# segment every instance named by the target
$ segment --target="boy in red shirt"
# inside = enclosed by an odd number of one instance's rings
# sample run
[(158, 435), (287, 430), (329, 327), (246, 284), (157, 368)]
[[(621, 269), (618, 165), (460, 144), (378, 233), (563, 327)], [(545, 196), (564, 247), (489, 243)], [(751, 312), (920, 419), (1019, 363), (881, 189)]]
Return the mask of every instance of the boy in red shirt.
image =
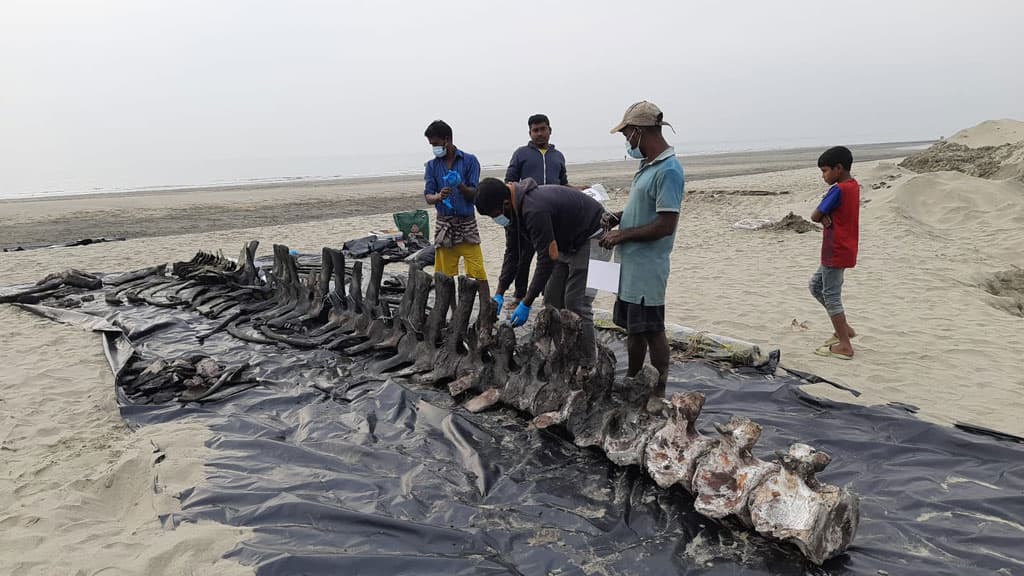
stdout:
[(830, 317), (834, 330), (833, 336), (814, 352), (818, 355), (848, 360), (852, 359), (854, 350), (850, 341), (856, 334), (847, 321), (841, 298), (845, 269), (855, 267), (858, 248), (860, 193), (860, 184), (849, 175), (853, 159), (851, 151), (847, 147), (837, 146), (827, 150), (817, 159), (823, 180), (831, 186), (810, 218), (823, 225), (823, 237), (820, 266), (810, 280), (809, 287), (812, 294), (825, 308)]

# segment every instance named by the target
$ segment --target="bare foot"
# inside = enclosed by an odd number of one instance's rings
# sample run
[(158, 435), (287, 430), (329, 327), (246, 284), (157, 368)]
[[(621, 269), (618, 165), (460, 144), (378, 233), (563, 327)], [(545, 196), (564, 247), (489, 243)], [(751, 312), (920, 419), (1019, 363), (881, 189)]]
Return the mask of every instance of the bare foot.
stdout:
[(829, 347), (829, 349), (832, 353), (850, 356), (854, 356), (854, 350), (852, 346), (844, 346), (840, 343), (838, 344), (834, 344)]
[[(848, 337), (852, 339), (853, 338), (857, 336), (857, 334), (851, 326), (848, 331)], [(834, 332), (832, 336), (836, 339), (838, 340), (838, 335)]]

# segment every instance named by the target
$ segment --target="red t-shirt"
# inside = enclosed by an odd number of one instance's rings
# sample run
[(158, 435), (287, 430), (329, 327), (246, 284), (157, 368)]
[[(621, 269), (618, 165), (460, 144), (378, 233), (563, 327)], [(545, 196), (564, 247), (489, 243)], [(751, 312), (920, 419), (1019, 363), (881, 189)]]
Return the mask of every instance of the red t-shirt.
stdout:
[(852, 179), (833, 185), (819, 206), (818, 210), (830, 216), (833, 226), (824, 229), (821, 253), (821, 265), (833, 268), (855, 268), (858, 250), (859, 228), (860, 184)]

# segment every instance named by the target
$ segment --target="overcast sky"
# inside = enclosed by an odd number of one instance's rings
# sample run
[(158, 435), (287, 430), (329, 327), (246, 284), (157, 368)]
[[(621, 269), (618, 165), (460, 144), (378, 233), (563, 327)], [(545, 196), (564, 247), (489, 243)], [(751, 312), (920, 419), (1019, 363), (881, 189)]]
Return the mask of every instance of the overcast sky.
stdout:
[(684, 153), (688, 142), (727, 141), (845, 143), (936, 138), (989, 118), (1024, 117), (1023, 32), (1024, 0), (732, 1), (450, 1), (446, 2), (255, 0), (85, 1), (1, 0), (0, 11), (0, 191), (46, 181), (56, 173), (88, 173), (100, 185), (125, 170), (159, 175), (211, 161), (323, 157), (352, 154), (430, 154), (422, 130), (436, 117), (453, 125), (456, 144), (466, 149), (511, 149), (527, 139), (526, 117), (538, 111), (551, 116), (555, 142), (571, 156), (572, 147), (620, 145), (621, 137), (607, 134), (629, 103), (645, 98), (658, 104), (678, 132), (670, 136)]

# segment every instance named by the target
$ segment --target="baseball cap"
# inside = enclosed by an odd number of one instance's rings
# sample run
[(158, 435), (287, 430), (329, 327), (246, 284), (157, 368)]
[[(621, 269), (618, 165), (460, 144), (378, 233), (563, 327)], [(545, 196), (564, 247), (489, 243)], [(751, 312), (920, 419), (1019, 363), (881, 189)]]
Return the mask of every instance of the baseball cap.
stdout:
[(663, 112), (654, 104), (647, 101), (641, 101), (633, 104), (627, 108), (620, 123), (609, 131), (613, 134), (620, 131), (628, 125), (639, 126), (652, 126), (671, 125), (663, 120)]

